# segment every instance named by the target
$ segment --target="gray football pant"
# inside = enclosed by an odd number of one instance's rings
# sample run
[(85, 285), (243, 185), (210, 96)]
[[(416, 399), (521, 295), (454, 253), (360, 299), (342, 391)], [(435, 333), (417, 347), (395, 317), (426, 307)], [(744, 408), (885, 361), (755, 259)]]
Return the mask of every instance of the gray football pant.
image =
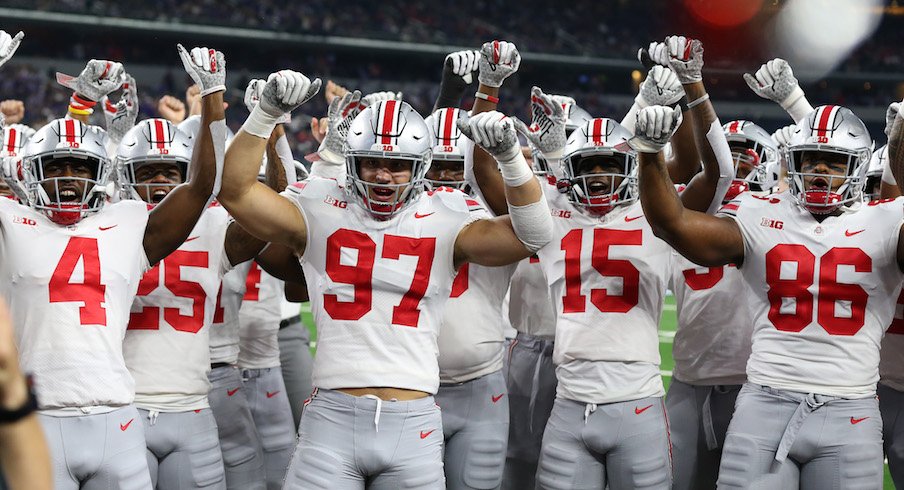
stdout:
[(554, 342), (519, 332), (510, 344), (505, 359), (506, 382), (509, 400), (510, 419), (507, 453), (502, 488), (506, 490), (521, 490), (534, 488), (543, 435), (556, 397), (557, 379), (552, 358)]
[(70, 417), (56, 417), (39, 413), (38, 417), (46, 437), (52, 460), (55, 490), (106, 490), (110, 489), (133, 490), (146, 490), (152, 488), (145, 453), (144, 425), (139, 421), (140, 415), (135, 407), (127, 406), (108, 413)]
[(286, 478), (284, 489), (339, 490), (358, 490), (366, 488), (374, 490), (421, 489), (445, 489), (442, 456), (443, 433), (441, 413), (432, 396), (410, 401), (384, 401), (369, 397), (356, 397), (334, 390), (315, 390), (302, 415), (297, 446)]
[(186, 412), (164, 413), (138, 409), (144, 426), (147, 445), (146, 455), (152, 482), (157, 490), (210, 489), (225, 490), (226, 486), (221, 452), (218, 438), (217, 425), (210, 409)]
[(259, 435), (263, 451), (267, 488), (271, 490), (281, 489), (296, 440), (294, 423), (280, 367), (257, 369), (242, 369), (242, 377), (255, 427)]
[(559, 490), (599, 490), (607, 487), (611, 490), (646, 489), (669, 489), (671, 484), (670, 449), (667, 418), (662, 397), (649, 397), (637, 400), (598, 405), (582, 403), (557, 397), (544, 435), (537, 477), (537, 488)]
[(266, 488), (266, 480), (262, 447), (252, 416), (239, 370), (234, 366), (225, 366), (212, 369), (208, 375), (211, 385), (208, 397), (212, 412), (216, 419), (225, 471), (227, 488), (231, 490), (262, 490)]
[(739, 393), (734, 415), (728, 429), (720, 467), (718, 487), (727, 489), (744, 488), (774, 490), (792, 488), (815, 490), (859, 488), (866, 489), (880, 489), (883, 484), (882, 425), (877, 398), (850, 400), (821, 395), (797, 393), (746, 383)]
[(742, 385), (699, 386), (687, 384), (673, 378), (666, 397), (666, 407), (670, 423), (670, 434), (673, 451), (673, 490), (700, 490), (716, 488), (719, 466), (727, 430), (733, 414), (736, 399)]
[(286, 326), (281, 326), (278, 335), (282, 373), (295, 424), (297, 430), (303, 407), (304, 402), (310, 395), (313, 389), (312, 380), (313, 358), (310, 351), (310, 333), (306, 325), (302, 323), (299, 316), (282, 322), (288, 322)]
[(444, 457), (446, 484), (448, 490), (471, 489), (495, 489), (501, 485), (509, 430), (509, 404), (504, 377), (501, 370), (460, 384), (441, 384), (435, 399), (441, 410), (445, 444)]
[(884, 448), (890, 472), (896, 488), (904, 489), (904, 417), (902, 413), (904, 409), (904, 393), (879, 383), (878, 387), (879, 405), (883, 423), (883, 434)]

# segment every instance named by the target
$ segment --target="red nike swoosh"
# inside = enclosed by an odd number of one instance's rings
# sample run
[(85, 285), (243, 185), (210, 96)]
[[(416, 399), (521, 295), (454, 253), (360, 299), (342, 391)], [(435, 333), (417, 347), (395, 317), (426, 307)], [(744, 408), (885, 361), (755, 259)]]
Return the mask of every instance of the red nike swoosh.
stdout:
[(238, 388), (234, 388), (236, 389), (228, 390), (227, 388), (227, 395), (231, 397), (232, 396), (240, 389)]
[(113, 226), (104, 227), (100, 226), (99, 229), (101, 231), (106, 231), (113, 228), (117, 227), (119, 225), (111, 225)]
[(869, 417), (865, 417), (857, 419), (858, 418), (851, 417), (850, 419), (850, 423), (853, 425), (855, 425), (865, 420), (871, 418)]
[(845, 232), (845, 236), (848, 237), (850, 237), (859, 234), (866, 230), (861, 230), (853, 232), (846, 230)]
[(502, 397), (503, 399), (504, 394), (499, 394), (501, 395), (491, 396), (491, 398), (493, 403), (497, 403)]
[(200, 237), (198, 236), (194, 236), (196, 237), (191, 237), (185, 240), (186, 243), (197, 239)]
[(271, 398), (277, 395), (277, 394), (281, 392), (278, 390), (279, 391), (272, 392), (272, 393), (268, 391), (266, 394), (267, 398)]
[(635, 414), (639, 415), (640, 414), (641, 414), (653, 406), (652, 404), (642, 408), (635, 407)]
[(423, 439), (424, 439), (431, 435), (435, 430), (436, 429), (433, 429), (429, 431), (420, 431), (420, 438)]
[(421, 214), (417, 212), (414, 214), (414, 218), (418, 219), (427, 217), (435, 213), (436, 212), (433, 212), (425, 214)]
[(126, 431), (129, 427), (133, 421), (135, 419), (130, 419), (127, 423), (123, 424), (121, 422), (120, 427), (121, 431)]
[(643, 215), (639, 215), (641, 216), (631, 217), (625, 216), (625, 222), (630, 222), (634, 221), (643, 217)]

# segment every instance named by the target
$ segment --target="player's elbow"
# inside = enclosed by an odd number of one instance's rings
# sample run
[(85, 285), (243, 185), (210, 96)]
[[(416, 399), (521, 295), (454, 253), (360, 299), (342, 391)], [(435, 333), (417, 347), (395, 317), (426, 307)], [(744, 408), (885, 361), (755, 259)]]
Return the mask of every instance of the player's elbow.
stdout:
[(548, 205), (542, 197), (539, 201), (522, 206), (509, 205), (509, 211), (514, 232), (525, 248), (531, 254), (535, 253), (552, 240), (553, 230), (552, 218)]

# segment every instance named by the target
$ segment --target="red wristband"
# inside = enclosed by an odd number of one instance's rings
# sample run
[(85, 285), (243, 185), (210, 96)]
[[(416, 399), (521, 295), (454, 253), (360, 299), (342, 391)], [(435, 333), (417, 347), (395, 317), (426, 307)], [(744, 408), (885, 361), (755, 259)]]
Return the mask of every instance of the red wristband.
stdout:
[(475, 97), (481, 99), (488, 101), (492, 103), (497, 104), (499, 103), (499, 98), (486, 94), (482, 92), (479, 91), (475, 93)]
[(70, 105), (76, 108), (84, 110), (93, 108), (96, 104), (96, 101), (92, 101), (88, 99), (82, 97), (77, 94), (74, 91), (70, 99)]

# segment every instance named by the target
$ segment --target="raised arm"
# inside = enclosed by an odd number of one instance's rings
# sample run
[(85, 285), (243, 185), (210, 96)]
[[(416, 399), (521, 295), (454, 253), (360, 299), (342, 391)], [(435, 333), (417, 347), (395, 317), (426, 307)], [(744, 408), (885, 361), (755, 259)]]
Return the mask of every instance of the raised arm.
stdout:
[(461, 104), (461, 100), (468, 87), (473, 81), (473, 72), (477, 70), (480, 58), (480, 52), (473, 50), (465, 50), (451, 53), (447, 55), (444, 61), (441, 81), (437, 97), (432, 112), (446, 107), (458, 108)]
[(221, 52), (204, 48), (193, 48), (190, 55), (180, 44), (178, 49), (186, 70), (202, 88), (202, 104), (201, 127), (195, 140), (189, 172), (188, 181), (176, 187), (151, 211), (144, 237), (144, 247), (150, 263), (154, 264), (178, 248), (188, 236), (212, 198), (217, 195), (218, 177), (222, 173), (226, 133), (225, 116), (223, 106), (223, 93), (225, 89), (225, 59)]
[[(689, 101), (687, 105), (691, 114), (694, 141), (697, 150), (691, 157), (695, 166), (702, 159), (704, 171), (694, 176), (681, 196), (682, 203), (687, 209), (713, 214), (721, 205), (734, 177), (735, 172), (731, 152), (720, 123), (702, 81), (703, 49), (701, 41), (680, 36), (670, 36), (665, 42), (669, 50), (669, 64), (681, 83)], [(677, 133), (672, 139), (673, 148), (677, 141), (687, 137)]]
[(669, 178), (662, 153), (662, 149), (680, 123), (681, 117), (679, 111), (670, 107), (654, 106), (639, 111), (634, 138), (629, 142), (638, 154), (640, 185), (640, 197), (644, 213), (656, 236), (660, 237), (688, 259), (703, 266), (717, 266), (729, 263), (742, 264), (744, 248), (742, 233), (733, 219), (725, 217), (715, 217), (685, 208)]
[(790, 65), (784, 60), (780, 58), (775, 58), (763, 64), (754, 75), (745, 73), (743, 77), (751, 90), (759, 96), (765, 99), (770, 100), (780, 105), (789, 115), (796, 124), (808, 115), (814, 109), (807, 99), (796, 78)]
[(219, 200), (242, 226), (255, 236), (264, 241), (284, 244), (299, 254), (303, 253), (306, 241), (306, 228), (300, 212), (294, 204), (257, 180), (258, 173), (267, 142), (279, 118), (313, 97), (320, 88), (320, 80), (316, 79), (312, 84), (302, 73), (284, 70), (270, 75), (261, 94), (260, 101), (251, 113), (226, 153), (222, 190), (219, 195)]
[(549, 209), (539, 184), (523, 155), (511, 119), (496, 111), (489, 111), (472, 117), (466, 124), (459, 120), (459, 127), (465, 135), (492, 155), (500, 167), (507, 201), (509, 205), (509, 216), (475, 221), (460, 232), (455, 244), (455, 266), (465, 262), (474, 262), (481, 265), (494, 266), (510, 264), (534, 254), (552, 239), (552, 221)]

